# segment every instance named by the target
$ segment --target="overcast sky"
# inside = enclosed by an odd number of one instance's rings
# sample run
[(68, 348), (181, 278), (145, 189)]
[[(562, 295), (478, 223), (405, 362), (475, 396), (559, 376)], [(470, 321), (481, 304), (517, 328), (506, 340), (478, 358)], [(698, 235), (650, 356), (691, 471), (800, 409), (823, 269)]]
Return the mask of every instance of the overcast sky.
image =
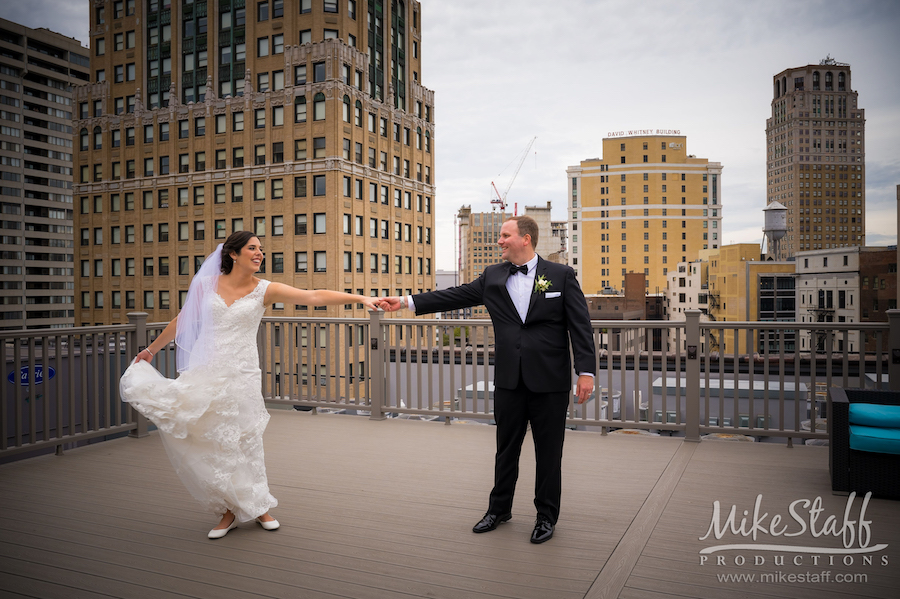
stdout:
[[(455, 269), (455, 215), (461, 206), (470, 204), (474, 211), (491, 211), (491, 181), (503, 192), (510, 182), (517, 160), (532, 137), (538, 137), (508, 194), (509, 207), (553, 204), (553, 219), (565, 220), (566, 168), (602, 154), (602, 139), (611, 131), (654, 128), (679, 129), (687, 138), (687, 152), (723, 164), (721, 205), (724, 217), (722, 243), (760, 242), (766, 196), (765, 122), (770, 113), (773, 76), (786, 68), (815, 64), (827, 56), (852, 65), (852, 86), (866, 115), (866, 184), (868, 245), (897, 243), (896, 186), (900, 181), (900, 3), (896, 0), (745, 1), (667, 0), (618, 1), (565, 0), (422, 0), (422, 84), (435, 92), (436, 255), (438, 269)], [(0, 16), (33, 27), (45, 27), (88, 43), (88, 0), (0, 0)]]

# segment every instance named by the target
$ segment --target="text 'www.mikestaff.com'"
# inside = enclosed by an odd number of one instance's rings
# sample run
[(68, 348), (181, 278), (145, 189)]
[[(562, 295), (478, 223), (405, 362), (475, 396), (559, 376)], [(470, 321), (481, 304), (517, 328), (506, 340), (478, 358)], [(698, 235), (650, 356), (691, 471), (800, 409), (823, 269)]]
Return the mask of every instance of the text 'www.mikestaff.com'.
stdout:
[(716, 575), (718, 582), (723, 583), (823, 583), (867, 583), (867, 573), (833, 573), (829, 571), (788, 573), (779, 571), (764, 573), (724, 573)]

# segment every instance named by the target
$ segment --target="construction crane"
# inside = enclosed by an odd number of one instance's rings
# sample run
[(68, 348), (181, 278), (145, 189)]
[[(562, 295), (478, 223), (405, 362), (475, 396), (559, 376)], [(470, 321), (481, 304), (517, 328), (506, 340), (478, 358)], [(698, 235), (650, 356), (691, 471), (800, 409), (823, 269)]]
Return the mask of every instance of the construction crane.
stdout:
[(505, 212), (507, 204), (506, 199), (509, 191), (522, 165), (537, 137), (535, 135), (529, 142), (522, 153), (518, 157), (517, 166), (502, 196), (493, 181), (490, 183), (496, 196), (495, 198), (492, 194), (491, 204), (499, 205), (501, 211)]

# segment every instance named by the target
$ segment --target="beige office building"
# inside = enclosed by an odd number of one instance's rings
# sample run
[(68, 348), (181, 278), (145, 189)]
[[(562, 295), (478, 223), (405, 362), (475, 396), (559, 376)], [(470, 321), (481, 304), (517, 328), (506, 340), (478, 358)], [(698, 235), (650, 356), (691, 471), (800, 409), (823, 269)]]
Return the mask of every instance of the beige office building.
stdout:
[[(370, 295), (418, 292), (434, 287), (434, 94), (421, 84), (421, 5), (417, 2), (369, 0), (227, 1), (116, 0), (90, 3), (92, 83), (75, 90), (75, 147), (76, 325), (124, 322), (128, 311), (147, 311), (152, 322), (173, 318), (202, 259), (234, 230), (253, 230), (265, 247), (264, 277), (303, 288), (328, 288)], [(271, 315), (311, 316), (309, 307), (276, 305)], [(363, 316), (357, 305), (316, 311), (321, 316)]]
[(610, 288), (624, 288), (624, 276), (629, 272), (644, 273), (647, 293), (660, 293), (666, 290), (668, 273), (680, 263), (697, 260), (699, 250), (719, 248), (722, 231), (722, 165), (687, 153), (686, 137), (670, 130), (615, 131), (602, 140), (603, 157), (584, 160), (580, 165), (568, 167), (569, 263), (575, 270), (586, 294), (599, 294)]
[(0, 330), (72, 327), (75, 321), (73, 267), (72, 86), (89, 80), (89, 51), (76, 40), (45, 29), (34, 29), (0, 18), (0, 176)]
[(858, 93), (852, 89), (850, 65), (827, 58), (817, 64), (788, 69), (774, 76), (771, 116), (766, 123), (767, 147), (767, 205), (777, 201), (787, 207), (787, 233), (781, 244), (781, 260), (803, 251), (865, 245), (865, 111), (858, 106)]
[[(457, 242), (459, 250), (458, 261), (459, 284), (468, 283), (478, 278), (488, 265), (501, 262), (501, 251), (497, 243), (502, 224), (513, 215), (504, 211), (480, 212), (472, 212), (471, 206), (462, 206), (457, 215)], [(461, 317), (488, 318), (488, 313), (482, 305), (472, 308), (467, 308), (461, 313)]]

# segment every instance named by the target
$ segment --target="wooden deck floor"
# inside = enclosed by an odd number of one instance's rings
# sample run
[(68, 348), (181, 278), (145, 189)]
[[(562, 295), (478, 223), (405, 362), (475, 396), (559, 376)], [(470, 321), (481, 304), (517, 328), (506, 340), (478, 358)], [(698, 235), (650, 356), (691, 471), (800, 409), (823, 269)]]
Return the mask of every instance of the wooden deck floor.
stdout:
[[(873, 499), (866, 510), (871, 536), (868, 545), (889, 544), (866, 565), (858, 554), (850, 567), (826, 555), (800, 554), (801, 565), (794, 565), (795, 553), (757, 549), (719, 551), (701, 565), (700, 550), (715, 544), (754, 542), (729, 533), (722, 540), (700, 539), (710, 526), (714, 501), (752, 513), (755, 497), (762, 493), (762, 511), (789, 521), (789, 503), (821, 496), (824, 510), (818, 525), (830, 514), (842, 521), (847, 498), (830, 495), (827, 448), (711, 441), (694, 444), (676, 438), (608, 435), (570, 431), (566, 439), (562, 514), (553, 540), (540, 546), (528, 543), (533, 521), (533, 451), (529, 438), (523, 451), (518, 497), (511, 521), (490, 534), (474, 535), (470, 528), (484, 513), (492, 481), (493, 427), (399, 420), (373, 422), (362, 417), (273, 410), (266, 441), (269, 482), (281, 505), (272, 512), (283, 524), (275, 533), (247, 523), (216, 542), (205, 537), (217, 519), (201, 511), (180, 484), (155, 433), (143, 439), (121, 439), (0, 467), (0, 597), (207, 597), (216, 599), (258, 597), (301, 598), (523, 598), (804, 597), (896, 597), (900, 582), (900, 503)], [(837, 538), (807, 534), (797, 537), (758, 538), (756, 542), (840, 548)], [(791, 582), (789, 576), (827, 573), (830, 582)], [(838, 583), (835, 576), (866, 575), (865, 582)], [(757, 581), (723, 581), (727, 575), (756, 576)], [(759, 582), (760, 575), (774, 575), (775, 582)], [(860, 501), (855, 500), (852, 517), (858, 516)]]

